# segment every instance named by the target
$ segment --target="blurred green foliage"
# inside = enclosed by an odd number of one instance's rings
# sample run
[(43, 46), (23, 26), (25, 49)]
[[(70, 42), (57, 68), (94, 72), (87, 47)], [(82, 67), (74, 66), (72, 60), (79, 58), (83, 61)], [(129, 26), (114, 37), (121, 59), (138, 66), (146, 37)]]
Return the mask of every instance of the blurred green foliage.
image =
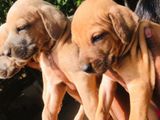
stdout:
[[(57, 6), (57, 8), (59, 8), (64, 14), (68, 16), (73, 15), (73, 14), (76, 9), (80, 4), (83, 0), (45, 0)], [(5, 20), (7, 12), (11, 6), (16, 0), (0, 0), (0, 24), (2, 24)]]
[(70, 16), (71, 14), (72, 16), (74, 12), (78, 6), (79, 6), (82, 1), (83, 0), (45, 0), (57, 6), (64, 14)]
[(0, 0), (0, 24), (4, 22), (5, 20), (6, 14), (10, 7), (14, 2), (13, 0)]

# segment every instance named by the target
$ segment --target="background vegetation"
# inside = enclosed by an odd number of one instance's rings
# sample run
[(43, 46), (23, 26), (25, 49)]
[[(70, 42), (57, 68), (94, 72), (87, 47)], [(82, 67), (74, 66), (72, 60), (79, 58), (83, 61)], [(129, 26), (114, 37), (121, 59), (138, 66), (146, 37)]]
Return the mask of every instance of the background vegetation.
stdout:
[[(83, 0), (45, 0), (57, 6), (64, 14), (68, 16), (73, 15), (73, 14), (76, 9), (80, 4)], [(5, 20), (7, 12), (11, 6), (16, 0), (0, 0), (0, 24), (2, 24)]]

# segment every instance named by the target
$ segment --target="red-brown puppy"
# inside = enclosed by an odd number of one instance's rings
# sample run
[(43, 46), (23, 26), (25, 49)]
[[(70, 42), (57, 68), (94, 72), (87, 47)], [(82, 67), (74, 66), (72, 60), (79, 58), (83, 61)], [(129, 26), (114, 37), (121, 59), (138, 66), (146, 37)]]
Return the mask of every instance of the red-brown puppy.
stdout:
[[(149, 105), (153, 92), (155, 85), (155, 68), (154, 63), (151, 52), (146, 43), (145, 36), (144, 28), (143, 24), (139, 24), (138, 17), (134, 13), (127, 8), (121, 6), (110, 0), (85, 0), (80, 6), (74, 15), (72, 25), (72, 34), (73, 40), (79, 48), (80, 65), (82, 70), (88, 73), (107, 74), (105, 75), (111, 76), (114, 81), (110, 82), (110, 93), (106, 92), (106, 87), (108, 90), (107, 81), (102, 81), (102, 87), (100, 91), (99, 103), (96, 116), (96, 120), (104, 120), (104, 115), (108, 113), (113, 98), (115, 86), (115, 82), (119, 83), (128, 91), (130, 98), (130, 113), (129, 120), (147, 120), (148, 118), (147, 114), (149, 110)], [(158, 38), (157, 35), (153, 34), (154, 37)], [(152, 120), (157, 118), (151, 117)]]

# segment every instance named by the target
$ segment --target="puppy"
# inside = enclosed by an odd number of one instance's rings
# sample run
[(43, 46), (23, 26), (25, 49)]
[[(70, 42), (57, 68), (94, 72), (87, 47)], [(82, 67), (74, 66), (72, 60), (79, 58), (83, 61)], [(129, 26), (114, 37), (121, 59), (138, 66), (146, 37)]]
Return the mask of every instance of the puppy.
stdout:
[[(79, 52), (80, 66), (82, 70), (88, 73), (104, 74), (111, 77), (112, 81), (110, 84), (110, 93), (106, 92), (105, 88), (107, 88), (107, 80), (106, 82), (102, 80), (102, 88), (100, 92), (99, 103), (97, 110), (96, 117), (97, 120), (104, 120), (104, 114), (107, 114), (111, 105), (116, 85), (115, 82), (119, 83), (128, 91), (130, 98), (130, 113), (129, 120), (147, 120), (148, 118), (149, 105), (153, 92), (155, 85), (155, 78), (158, 82), (160, 80), (155, 77), (155, 72), (158, 72), (158, 65), (155, 66), (151, 52), (155, 52), (148, 48), (145, 37), (145, 27), (147, 26), (152, 32), (148, 33), (146, 36), (152, 36), (154, 40), (158, 38), (158, 34), (154, 34), (158, 29), (156, 28), (152, 31), (152, 26), (149, 22), (148, 24), (139, 23), (139, 18), (131, 11), (129, 9), (122, 6), (118, 5), (112, 1), (98, 0), (93, 1), (89, 0), (83, 2), (77, 10), (74, 15), (72, 23), (72, 38), (79, 48)], [(156, 116), (150, 119), (157, 119)], [(158, 55), (156, 57), (154, 56), (155, 59)], [(160, 98), (160, 96), (157, 97)]]
[[(43, 95), (44, 107), (42, 115), (42, 120), (57, 120), (58, 114), (59, 113), (64, 95), (67, 91), (82, 104), (85, 112), (89, 120), (94, 120), (94, 118), (97, 106), (98, 96), (96, 82), (97, 76), (93, 75), (89, 75), (85, 73), (79, 69), (78, 56), (78, 50), (76, 45), (71, 42), (70, 21), (58, 10), (53, 6), (46, 2), (39, 0), (32, 0), (34, 1), (26, 0), (18, 0), (10, 9), (7, 16), (6, 22), (6, 26), (8, 34), (7, 38), (4, 44), (4, 50), (3, 55), (10, 56), (16, 60), (22, 60), (26, 62), (26, 65), (33, 58), (39, 63), (43, 78)], [(91, 80), (93, 84), (89, 84)]]
[[(21, 64), (21, 61), (20, 61), (16, 59), (16, 60), (11, 57), (10, 57), (3, 55), (3, 48), (6, 38), (7, 40), (8, 33), (6, 29), (6, 25), (4, 24), (0, 26), (0, 53), (1, 51), (0, 61), (1, 65), (0, 63), (0, 79), (8, 79), (14, 77), (16, 73), (17, 74), (19, 72), (24, 65), (41, 71), (39, 64), (32, 59), (26, 64)], [(81, 109), (78, 111), (83, 113), (79, 114), (77, 114), (75, 120), (82, 119), (83, 119), (84, 113), (84, 112), (82, 108), (83, 108), (82, 106)], [(71, 94), (69, 90), (66, 91), (72, 96), (72, 92)]]

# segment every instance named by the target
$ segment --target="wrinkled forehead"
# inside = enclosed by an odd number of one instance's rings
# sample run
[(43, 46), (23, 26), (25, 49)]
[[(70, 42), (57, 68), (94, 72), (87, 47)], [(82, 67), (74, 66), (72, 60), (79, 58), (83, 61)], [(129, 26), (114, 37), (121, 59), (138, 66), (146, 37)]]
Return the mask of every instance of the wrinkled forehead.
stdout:
[[(90, 3), (90, 0), (87, 0), (85, 1), (79, 6), (74, 15), (73, 18), (72, 24), (73, 28), (79, 27), (79, 24), (77, 23), (80, 23), (80, 25), (86, 24), (86, 22), (89, 22), (92, 18), (93, 20), (93, 15), (97, 13), (96, 11), (95, 13), (95, 4), (91, 3), (93, 2)], [(97, 10), (98, 12), (98, 9)]]
[(78, 8), (75, 13), (73, 17), (73, 27), (76, 27), (77, 23), (79, 23), (83, 24), (87, 23), (93, 19), (97, 17), (100, 17), (104, 15), (102, 14), (107, 14), (112, 6), (115, 4), (113, 1), (107, 0), (87, 0), (83, 2), (82, 3)]
[(11, 7), (8, 12), (7, 15), (6, 22), (7, 24), (16, 22), (17, 20), (17, 19), (26, 17), (27, 16), (31, 18), (34, 17), (32, 16), (36, 14), (35, 13), (38, 7), (42, 2), (41, 0), (17, 0)]
[(108, 27), (103, 25), (105, 24), (103, 23), (110, 23), (110, 21), (107, 17), (107, 14), (110, 8), (113, 4), (109, 0), (106, 2), (107, 0), (103, 1), (103, 0), (86, 0), (79, 6), (74, 15), (71, 28), (72, 30), (72, 35), (73, 40), (78, 38), (83, 37), (84, 34), (90, 34), (94, 32), (94, 31), (98, 31), (99, 28)]

